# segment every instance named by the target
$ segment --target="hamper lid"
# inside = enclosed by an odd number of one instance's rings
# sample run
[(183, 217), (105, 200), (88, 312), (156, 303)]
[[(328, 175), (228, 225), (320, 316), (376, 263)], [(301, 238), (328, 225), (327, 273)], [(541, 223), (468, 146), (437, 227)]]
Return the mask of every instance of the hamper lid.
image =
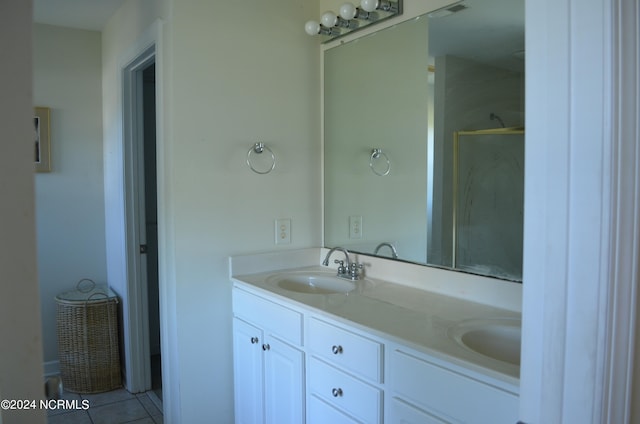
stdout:
[(83, 303), (89, 301), (96, 301), (117, 299), (117, 295), (106, 283), (98, 284), (88, 279), (83, 279), (78, 282), (75, 290), (62, 293), (56, 296), (56, 300), (67, 302), (78, 302)]

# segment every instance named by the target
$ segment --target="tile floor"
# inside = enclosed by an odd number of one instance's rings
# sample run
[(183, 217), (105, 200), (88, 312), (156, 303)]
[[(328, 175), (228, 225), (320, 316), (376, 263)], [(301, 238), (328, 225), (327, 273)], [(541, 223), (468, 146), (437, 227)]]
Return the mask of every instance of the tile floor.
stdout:
[(69, 400), (77, 400), (80, 405), (83, 400), (89, 400), (89, 408), (85, 410), (49, 410), (48, 415), (48, 424), (122, 424), (126, 423), (137, 424), (163, 424), (161, 402), (151, 393), (131, 394), (123, 388), (108, 392), (95, 394), (76, 394), (68, 392), (63, 393), (62, 399)]

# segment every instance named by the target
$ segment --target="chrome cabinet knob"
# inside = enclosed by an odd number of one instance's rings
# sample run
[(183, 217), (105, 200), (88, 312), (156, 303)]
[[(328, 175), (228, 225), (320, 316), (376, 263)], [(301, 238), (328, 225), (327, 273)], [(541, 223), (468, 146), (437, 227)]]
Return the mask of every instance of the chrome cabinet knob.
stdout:
[(341, 345), (334, 345), (333, 344), (332, 349), (333, 354), (341, 354), (343, 351), (343, 349)]
[(252, 344), (257, 344), (259, 341), (260, 340), (256, 337), (251, 337), (250, 341), (251, 341)]
[(333, 397), (341, 397), (343, 394), (343, 392), (341, 388), (334, 388), (333, 387), (332, 392)]
[(263, 344), (262, 346), (262, 350), (265, 351), (270, 350), (270, 345), (268, 344)]

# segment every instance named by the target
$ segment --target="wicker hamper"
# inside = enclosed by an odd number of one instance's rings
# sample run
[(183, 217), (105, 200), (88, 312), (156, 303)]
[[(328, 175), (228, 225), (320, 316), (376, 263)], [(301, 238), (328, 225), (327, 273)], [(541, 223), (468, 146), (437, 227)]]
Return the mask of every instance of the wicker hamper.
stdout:
[(78, 282), (77, 289), (56, 296), (57, 308), (57, 332), (60, 369), (64, 389), (76, 393), (96, 393), (112, 390), (122, 386), (119, 350), (118, 323), (118, 297), (105, 285), (96, 285), (93, 281), (85, 279)]

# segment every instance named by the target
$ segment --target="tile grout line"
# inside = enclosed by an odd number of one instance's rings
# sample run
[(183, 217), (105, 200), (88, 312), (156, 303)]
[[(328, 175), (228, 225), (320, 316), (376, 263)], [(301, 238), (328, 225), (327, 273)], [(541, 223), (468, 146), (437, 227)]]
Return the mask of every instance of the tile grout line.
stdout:
[[(163, 417), (163, 411), (154, 401), (148, 392), (138, 393), (134, 394), (127, 391), (123, 388), (122, 390), (126, 392), (126, 396), (120, 399), (98, 398), (101, 402), (99, 405), (95, 406), (90, 405), (88, 410), (81, 411), (83, 417), (88, 418), (87, 422), (91, 424), (95, 424), (100, 421), (94, 420), (90, 412), (90, 409), (100, 408), (109, 406), (113, 408), (116, 405), (123, 404), (133, 399), (137, 400), (136, 406), (138, 405), (144, 413), (145, 417), (136, 418), (125, 421), (119, 422), (116, 424), (123, 424), (132, 423), (144, 419), (150, 420), (153, 422), (157, 422), (157, 417)], [(73, 396), (77, 396), (78, 399), (91, 401), (95, 394), (83, 394), (70, 392), (66, 392)], [(56, 415), (60, 416), (65, 415), (65, 413), (48, 416), (48, 420)], [(146, 396), (146, 400), (142, 398)]]

